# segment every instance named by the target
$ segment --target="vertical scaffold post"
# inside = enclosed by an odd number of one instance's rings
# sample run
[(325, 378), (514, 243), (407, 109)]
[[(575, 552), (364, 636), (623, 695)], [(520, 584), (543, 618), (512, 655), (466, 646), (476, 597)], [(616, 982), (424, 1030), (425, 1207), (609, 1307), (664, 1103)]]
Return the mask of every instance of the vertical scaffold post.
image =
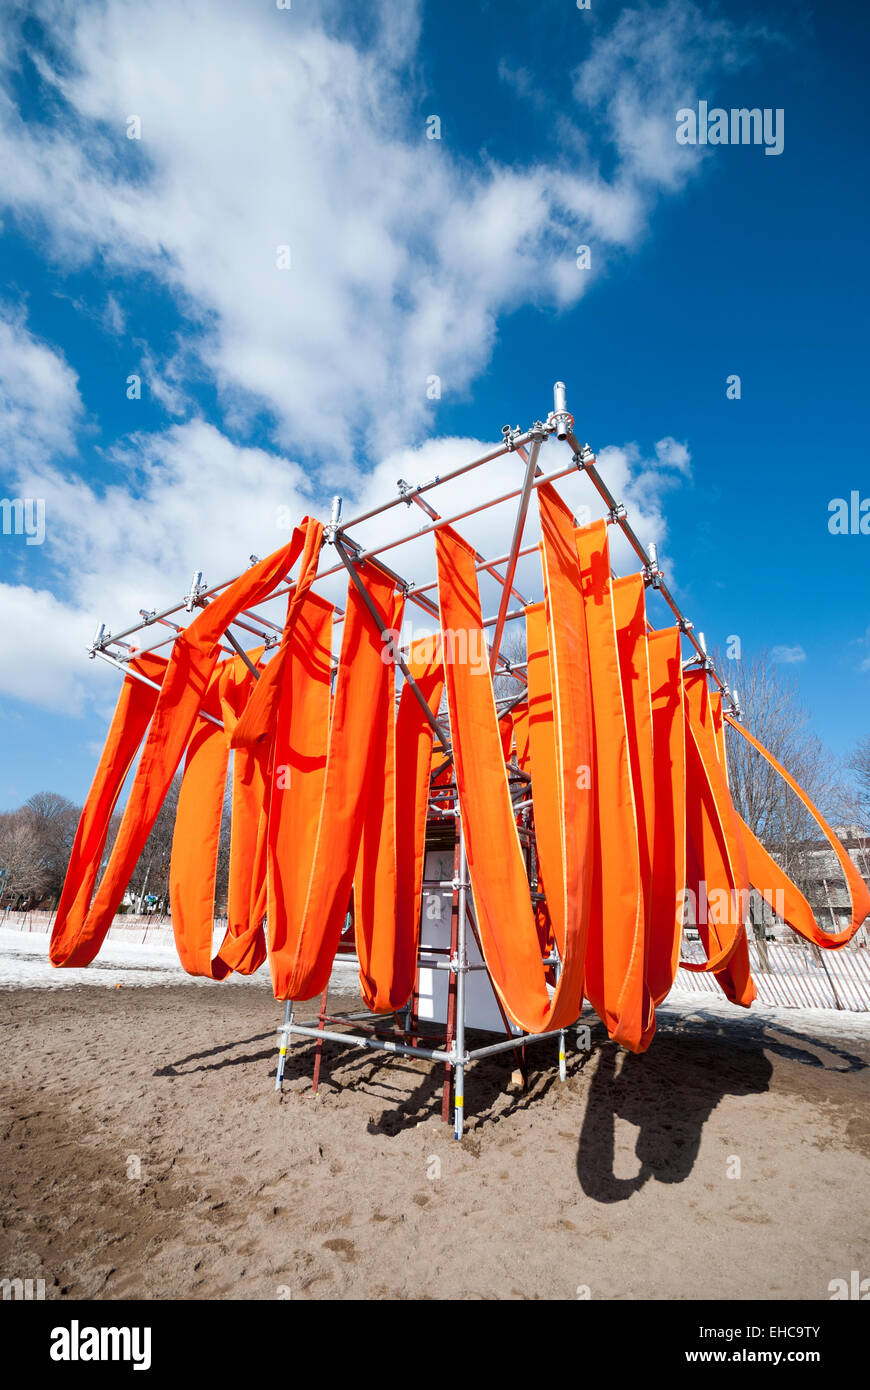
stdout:
[(282, 1087), (288, 1048), (288, 1041), (292, 1027), (293, 1011), (292, 1001), (286, 1002), (284, 1019), (280, 1034), (279, 1054), (277, 1068), (275, 1090), (280, 1093)]
[(328, 1010), (328, 999), (329, 985), (328, 982), (321, 996), (318, 1027), (321, 1031), (316, 1043), (311, 1096), (316, 1097), (318, 1091), (323, 1051), (323, 1041), (322, 1032), (324, 1028)]
[(464, 1086), (466, 1059), (465, 1020), (467, 965), (467, 861), (465, 845), (464, 828), (460, 818), (459, 851), (458, 924), (456, 962), (456, 1028), (454, 1049), (455, 1055), (454, 1114), (454, 1139), (462, 1140), (464, 1122)]
[[(454, 822), (453, 873), (453, 885), (451, 897), (450, 938), (450, 968), (448, 976), (445, 1048), (451, 1058), (454, 1054), (458, 973), (454, 967), (458, 960), (459, 881), (460, 877), (459, 866), (460, 845), (457, 822)], [(448, 1060), (444, 1067), (444, 1080), (442, 1094), (442, 1119), (444, 1123), (450, 1123), (450, 1099), (454, 1067)]]
[(490, 665), (493, 674), (497, 667), (506, 618), (509, 607), (525, 523), (537, 468), (537, 463), (543, 441), (547, 436), (542, 432), (532, 443), (527, 462), (523, 485), (517, 511), (513, 536), (505, 573), (497, 618), (492, 638)]
[[(564, 1082), (567, 1078), (566, 1055), (566, 1031), (563, 1029), (558, 1032), (558, 1072), (560, 1081)], [(562, 968), (560, 961), (555, 964), (554, 971), (557, 986)]]
[(552, 420), (556, 427), (557, 438), (563, 442), (567, 439), (569, 414), (567, 410), (566, 395), (566, 388), (563, 382), (559, 381), (554, 384), (554, 408)]

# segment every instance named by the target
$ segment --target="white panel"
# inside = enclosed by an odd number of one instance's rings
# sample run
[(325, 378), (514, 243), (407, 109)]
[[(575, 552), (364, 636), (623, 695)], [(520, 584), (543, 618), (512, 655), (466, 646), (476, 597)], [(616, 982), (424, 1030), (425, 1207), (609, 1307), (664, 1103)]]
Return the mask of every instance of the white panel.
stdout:
[[(474, 970), (466, 974), (466, 1026), (505, 1035), (505, 1028), (487, 972)], [(421, 942), (423, 947), (438, 947), (449, 953), (450, 943), (452, 890), (448, 889), (424, 889), (421, 916)], [(419, 974), (419, 1018), (446, 1025), (449, 971), (421, 967)], [(424, 878), (429, 881), (453, 881), (453, 850), (431, 850), (426, 854)], [(467, 929), (467, 953), (469, 965), (483, 964), (470, 924)], [(511, 1031), (517, 1035), (521, 1031), (512, 1024)], [(450, 959), (448, 954), (440, 959)]]

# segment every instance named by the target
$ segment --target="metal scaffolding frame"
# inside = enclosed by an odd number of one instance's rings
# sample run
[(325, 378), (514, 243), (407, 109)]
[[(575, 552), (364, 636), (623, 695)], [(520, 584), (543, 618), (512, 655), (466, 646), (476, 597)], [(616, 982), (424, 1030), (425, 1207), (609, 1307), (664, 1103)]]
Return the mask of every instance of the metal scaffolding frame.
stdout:
[[(432, 773), (433, 781), (452, 761), (450, 736), (417, 687), (393, 634), (384, 630), (357, 571), (370, 564), (385, 573), (430, 620), (438, 620), (437, 581), (415, 586), (387, 566), (383, 555), (510, 500), (518, 501), (511, 543), (507, 554), (488, 559), (477, 553), (476, 570), (497, 580), (501, 590), (497, 613), (483, 620), (483, 629), (492, 629), (489, 656), (490, 671), (524, 681), (525, 662), (513, 662), (501, 652), (506, 623), (523, 616), (527, 602), (514, 586), (518, 561), (538, 548), (522, 543), (531, 495), (536, 488), (582, 472), (605, 504), (607, 522), (619, 528), (640, 561), (645, 584), (660, 594), (694, 651), (683, 666), (698, 664), (713, 678), (729, 701), (729, 713), (740, 718), (739, 700), (709, 659), (703, 633), (696, 633), (665, 584), (654, 543), (644, 548), (630, 523), (626, 507), (615, 497), (600, 473), (591, 446), (577, 442), (563, 382), (555, 383), (553, 411), (524, 431), (504, 426), (502, 445), (419, 486), (399, 480), (396, 495), (348, 520), (341, 521), (342, 498), (334, 498), (330, 520), (324, 530), (324, 545), (333, 548), (338, 562), (317, 574), (314, 584), (346, 570), (376, 624), (390, 656), (419, 701), (446, 760)], [(421, 1047), (413, 998), (393, 1037), (374, 1025), (368, 1031), (336, 1032), (325, 1024), (352, 1025), (365, 1015), (328, 1016), (325, 993), (316, 1027), (295, 1021), (292, 1001), (287, 1002), (282, 1022), (275, 1089), (281, 1091), (289, 1046), (294, 1036), (314, 1038), (318, 1043), (314, 1082), (316, 1090), (323, 1041), (431, 1060), (445, 1066), (444, 1117), (450, 1080), (453, 1076), (454, 1137), (463, 1137), (466, 1069), (473, 1061), (505, 1051), (517, 1051), (524, 1070), (524, 1045), (550, 1038), (558, 1041), (559, 1075), (565, 1080), (565, 1031), (512, 1035), (503, 1011), (507, 1039), (469, 1051), (466, 1041), (466, 976), (474, 967), (468, 963), (468, 929), (476, 934), (460, 810), (438, 804), (444, 788), (438, 785), (430, 799), (430, 819), (454, 819), (458, 828), (453, 893), (451, 958), (433, 964), (450, 972), (447, 1031), (444, 1047)], [(187, 594), (177, 603), (159, 612), (140, 610), (141, 621), (114, 635), (101, 623), (88, 651), (153, 688), (158, 685), (128, 665), (134, 657), (172, 644), (185, 627), (174, 619), (202, 608), (240, 576), (236, 575), (209, 588), (197, 570)], [(424, 497), (435, 489), (514, 452), (525, 467), (520, 484), (450, 516), (441, 516)], [(427, 520), (414, 531), (365, 549), (351, 534), (356, 528), (400, 506), (421, 508)], [(279, 642), (280, 626), (253, 607), (238, 615), (226, 630), (224, 652), (241, 655), (251, 665), (233, 628), (256, 637), (267, 649)], [(570, 449), (570, 462), (545, 474), (538, 462), (544, 444), (552, 438)], [(172, 631), (151, 645), (135, 648), (128, 640), (156, 624)], [(511, 771), (521, 799), (527, 794), (529, 777), (515, 768)], [(294, 582), (289, 574), (268, 601), (293, 593)], [(514, 805), (531, 828), (532, 801), (522, 799)], [(418, 954), (418, 968), (433, 965), (425, 947)], [(525, 697), (523, 692), (502, 703), (503, 710)], [(558, 956), (541, 960), (558, 972)], [(337, 609), (336, 624), (345, 616)], [(511, 609), (512, 597), (521, 605)]]

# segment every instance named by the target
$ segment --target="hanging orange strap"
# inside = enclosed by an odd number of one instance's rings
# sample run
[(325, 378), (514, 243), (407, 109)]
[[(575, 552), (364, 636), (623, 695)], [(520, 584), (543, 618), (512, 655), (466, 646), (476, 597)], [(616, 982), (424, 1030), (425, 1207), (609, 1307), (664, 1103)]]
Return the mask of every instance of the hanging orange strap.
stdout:
[[(519, 767), (533, 776), (533, 806), (535, 837), (535, 858), (537, 889), (545, 897), (535, 905), (534, 913), (542, 955), (550, 953), (545, 949), (556, 941), (555, 922), (549, 908), (549, 882), (554, 882), (558, 891), (562, 873), (562, 850), (565, 831), (559, 797), (536, 795), (537, 787), (556, 787), (559, 775), (555, 736), (551, 670), (545, 606), (543, 601), (526, 607), (527, 702), (513, 712), (516, 732)], [(564, 934), (564, 916), (557, 901), (555, 906), (560, 936)]]
[(607, 1028), (609, 1035), (632, 1051), (641, 1051), (652, 1022), (652, 1009), (644, 977), (645, 928), (640, 863), (638, 813), (632, 780), (631, 761), (613, 601), (606, 522), (600, 521), (577, 532), (576, 542), (582, 570), (589, 649), (595, 736), (593, 779), (596, 812), (595, 859), (592, 895), (592, 918), (587, 953), (586, 994)]
[[(447, 660), (445, 672), (455, 767), (475, 907), (482, 946), (493, 983), (508, 1013), (522, 1027), (534, 1032), (566, 1026), (575, 1020), (581, 1008), (588, 872), (590, 812), (587, 793), (578, 789), (576, 767), (591, 760), (591, 735), (587, 710), (579, 707), (584, 681), (585, 634), (562, 608), (556, 598), (570, 584), (579, 589), (579, 572), (574, 550), (568, 542), (570, 521), (540, 498), (552, 650), (554, 725), (559, 773), (555, 786), (542, 778), (534, 797), (562, 799), (564, 826), (579, 828), (558, 847), (562, 862), (561, 883), (548, 879), (551, 898), (561, 918), (555, 930), (564, 942), (561, 974), (551, 1000), (546, 986), (537, 929), (530, 902), (529, 885), (512, 806), (488, 666)], [(482, 651), (483, 629), (473, 550), (450, 528), (441, 528), (436, 537), (442, 631), (467, 641), (466, 651)], [(576, 723), (566, 717), (578, 691)]]
[(231, 853), (229, 869), (228, 906), (231, 921), (264, 922), (267, 908), (267, 790), (270, 781), (267, 759), (258, 750), (235, 750), (233, 756), (233, 782), (231, 808)]
[(647, 945), (647, 984), (654, 1006), (661, 1002), (672, 988), (679, 963), (682, 932), (682, 895), (686, 881), (686, 739), (681, 656), (681, 632), (677, 626), (649, 633), (648, 638), (649, 673), (652, 704), (654, 806), (651, 924)]
[[(54, 964), (87, 965), (93, 960), (109, 928), (189, 740), (219, 655), (220, 636), (240, 610), (267, 598), (302, 555), (299, 578), (288, 604), (288, 622), (292, 627), (298, 608), (315, 575), (323, 527), (308, 517), (294, 532), (289, 544), (252, 567), (210, 604), (175, 640), (109, 864), (92, 903), (62, 959), (51, 957)], [(69, 941), (65, 919), (57, 916), (52, 942)]]
[[(549, 661), (548, 689), (551, 718), (536, 720), (537, 733), (531, 746), (533, 782), (536, 754), (543, 755), (544, 826), (551, 846), (541, 856), (548, 887), (548, 912), (554, 937), (563, 963), (569, 948), (574, 957), (572, 991), (577, 988), (577, 1015), (581, 1008), (590, 917), (595, 807), (587, 774), (593, 761), (594, 740), (590, 670), (586, 614), (573, 516), (551, 484), (537, 489), (542, 538), (540, 549), (544, 585), (546, 628), (545, 640)], [(539, 662), (536, 669), (542, 676), (547, 668)], [(533, 708), (532, 691), (529, 687), (529, 709)], [(550, 746), (543, 753), (543, 737)]]
[[(234, 815), (231, 829), (228, 928), (217, 955), (212, 959), (215, 885), (229, 760), (229, 737), (255, 683), (255, 677), (239, 656), (217, 665), (189, 742), (176, 815), (171, 858), (170, 885), (173, 930), (181, 963), (188, 973), (223, 980), (233, 969), (244, 974), (254, 973), (267, 957), (261, 916), (251, 916), (257, 900), (251, 891), (260, 805), (248, 803), (241, 818), (235, 803), (235, 782), (245, 771), (234, 762)], [(206, 712), (223, 721), (223, 729), (203, 717)], [(239, 877), (247, 877), (248, 890), (239, 895)], [(262, 655), (262, 648), (248, 654), (255, 666)], [(251, 756), (242, 750), (236, 756), (240, 760)]]
[(652, 929), (652, 862), (655, 827), (655, 800), (652, 713), (644, 580), (640, 573), (612, 581), (613, 604), (636, 818), (638, 841), (640, 899), (643, 927), (644, 988), (641, 997), (641, 1007), (646, 1013), (646, 1022), (640, 1040), (638, 1051), (646, 1050), (655, 1032), (655, 1011), (648, 984), (650, 945)]
[(680, 962), (684, 969), (712, 973), (729, 1000), (747, 1008), (757, 994), (751, 975), (745, 923), (749, 902), (749, 880), (745, 849), (719, 754), (705, 670), (684, 672), (687, 722), (687, 784), (688, 886), (694, 891), (698, 914), (698, 930), (709, 959), (703, 963)]
[[(546, 817), (548, 808), (552, 807), (552, 800), (531, 808), (535, 833), (533, 868), (531, 883), (534, 894), (533, 909), (542, 958), (552, 955), (555, 938), (547, 901), (540, 847), (537, 820), (538, 810)], [(526, 624), (527, 676), (528, 665), (540, 660), (549, 661), (545, 623), (545, 606), (543, 602), (526, 607)], [(518, 768), (529, 775), (531, 770), (529, 698), (510, 711)], [(549, 665), (539, 678), (533, 671), (532, 680), (538, 719), (552, 719), (552, 699), (549, 687), (544, 684), (549, 678)], [(540, 758), (546, 754), (547, 745), (538, 753), (539, 781), (545, 774)], [(551, 966), (547, 973), (547, 983), (555, 983), (555, 975)]]
[[(275, 995), (281, 999), (309, 999), (326, 987), (349, 903), (365, 810), (375, 772), (377, 749), (371, 738), (387, 691), (393, 693), (395, 680), (392, 663), (382, 660), (383, 641), (355, 586), (350, 583), (333, 704), (328, 712), (330, 651), (325, 614), (312, 603), (306, 624), (299, 624), (290, 641), (280, 697), (274, 763), (289, 768), (289, 786), (282, 792), (273, 776), (269, 814), (268, 927), (270, 964)], [(393, 625), (395, 582), (372, 565), (360, 570), (360, 578), (386, 629)], [(326, 763), (322, 759), (324, 724), (329, 717)]]
[[(54, 966), (87, 965), (95, 953), (77, 949), (93, 892), (114, 809), (157, 702), (159, 690), (128, 675), (124, 680), (102, 754), (79, 821), (51, 935), (49, 958)], [(154, 654), (146, 654), (130, 660), (129, 667), (159, 686), (166, 671), (167, 660)]]
[[(744, 821), (740, 821), (748, 860), (750, 881), (770, 905), (783, 913), (784, 919), (794, 931), (820, 948), (836, 948), (845, 944), (852, 938), (870, 913), (870, 892), (844, 847), (810, 798), (768, 750), (743, 727), (726, 714), (725, 722), (755, 748), (785, 781), (816, 821), (834, 852), (845, 876), (851, 902), (851, 921), (849, 927), (838, 933), (826, 933), (818, 925), (808, 901), (760, 842)], [(777, 904), (777, 894), (781, 894), (781, 902)]]
[[(391, 1012), (406, 1005), (415, 984), (422, 890), (429, 779), (434, 733), (408, 683), (402, 688), (397, 718), (393, 714), (393, 686), (385, 687), (382, 695), (379, 724), (370, 735), (377, 746), (354, 883), (354, 929), (360, 968), (360, 987), (365, 1004), (375, 1012)], [(444, 683), (443, 666), (430, 638), (413, 644), (406, 663), (432, 713), (437, 714)], [(397, 631), (401, 625), (401, 610), (397, 599), (393, 626)]]
[[(395, 674), (392, 662), (388, 662), (389, 680), (380, 680), (368, 735), (371, 754), (370, 773), (361, 812), (361, 827), (353, 885), (355, 938), (362, 996), (368, 1007), (379, 1013), (401, 1005), (392, 1003), (394, 984), (400, 992), (404, 976), (405, 961), (401, 961), (401, 977), (395, 976), (397, 937), (397, 842)], [(401, 630), (404, 600), (385, 585), (383, 615), (385, 628), (396, 633)], [(381, 662), (389, 655), (381, 642)]]
[[(311, 593), (300, 612), (283, 668), (267, 794), (267, 882), (268, 902), (267, 925), (271, 969), (276, 996), (284, 997), (291, 968), (291, 951), (305, 911), (305, 900), (318, 851), (318, 837), (323, 809), (329, 735), (334, 605)], [(331, 846), (325, 847), (331, 873), (341, 874), (343, 865), (331, 858)], [(343, 916), (349, 901), (349, 890), (341, 909)]]

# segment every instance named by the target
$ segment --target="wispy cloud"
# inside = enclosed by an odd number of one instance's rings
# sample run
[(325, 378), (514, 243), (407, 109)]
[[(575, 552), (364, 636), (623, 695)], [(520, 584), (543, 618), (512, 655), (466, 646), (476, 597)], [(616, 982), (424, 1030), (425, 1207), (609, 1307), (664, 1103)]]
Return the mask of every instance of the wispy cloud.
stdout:
[[(525, 303), (565, 307), (579, 301), (592, 278), (575, 265), (575, 245), (594, 243), (593, 276), (604, 266), (608, 250), (634, 245), (647, 229), (657, 196), (678, 189), (699, 165), (699, 150), (675, 144), (672, 115), (688, 80), (745, 59), (740, 32), (684, 0), (627, 11), (597, 40), (573, 78), (579, 116), (597, 121), (597, 153), (552, 149), (548, 161), (472, 164), (445, 141), (426, 140), (412, 73), (419, 40), (419, 5), (376, 7), (363, 25), (352, 6), (326, 6), (326, 28), (299, 12), (213, 0), (185, 4), (38, 0), (34, 7), (53, 38), (40, 66), (51, 97), (43, 123), (23, 122), (10, 84), (0, 110), (1, 197), (15, 214), (40, 228), (58, 265), (94, 266), (96, 257), (120, 275), (148, 274), (173, 292), (186, 324), (186, 345), (218, 383), (224, 409), (243, 410), (245, 399), (272, 414), (278, 446), (306, 447), (322, 459), (358, 457), (361, 444), (371, 458), (418, 434), (431, 416), (426, 379), (437, 373), (445, 393), (463, 392), (488, 361), (502, 314)], [(291, 248), (291, 269), (276, 267), (278, 245)], [(130, 115), (141, 119), (141, 141), (126, 138)]]
[(4, 472), (32, 459), (54, 454), (68, 455), (75, 449), (75, 431), (82, 417), (82, 406), (76, 374), (58, 351), (36, 338), (28, 329), (23, 311), (0, 306), (0, 454), (3, 458)]
[[(571, 307), (615, 254), (635, 246), (650, 228), (657, 201), (681, 188), (699, 167), (699, 150), (675, 145), (672, 119), (693, 80), (745, 61), (746, 36), (685, 0), (623, 11), (570, 79), (577, 107), (560, 121), (545, 157), (511, 163), (477, 160), (425, 135), (414, 74), (420, 58), (420, 5), (324, 3), (317, 14), (214, 0), (149, 0), (147, 7), (127, 0), (11, 4), (0, 44), (0, 203), (59, 271), (89, 272), (95, 290), (88, 311), (117, 342), (128, 335), (151, 393), (177, 422), (163, 431), (132, 435), (107, 451), (115, 479), (104, 487), (71, 467), (76, 429), (84, 417), (74, 365), (32, 335), (20, 313), (0, 319), (0, 436), (19, 488), (46, 499), (47, 535), (39, 583), (6, 587), (2, 596), (21, 661), (2, 686), (23, 699), (37, 681), (44, 703), (79, 710), (95, 677), (80, 655), (97, 619), (126, 624), (139, 610), (179, 598), (195, 568), (215, 583), (281, 542), (276, 509), (322, 511), (332, 486), (360, 501), (392, 490), (399, 474), (417, 482), (484, 449), (478, 440), (419, 440), (434, 424), (427, 379), (438, 374), (445, 397), (465, 392), (489, 360), (503, 315), (522, 306)], [(599, 453), (615, 492), (630, 504), (642, 539), (665, 538), (664, 494), (690, 472), (688, 446), (666, 436), (650, 450), (630, 443)], [(170, 347), (157, 348), (133, 309), (143, 279), (171, 296), (180, 324)], [(27, 47), (41, 74), (43, 117), (25, 120), (18, 105), (13, 65)], [(216, 418), (202, 420), (188, 384), (206, 377), (218, 386)], [(271, 444), (249, 449), (239, 442), (255, 417)], [(490, 549), (492, 514), (468, 530), (481, 549)], [(581, 241), (595, 247), (592, 272), (578, 271), (574, 250)], [(48, 40), (43, 48), (15, 20), (41, 18)], [(407, 559), (417, 580), (431, 563), (421, 544)], [(127, 139), (127, 120), (140, 117), (142, 140)], [(290, 269), (278, 268), (278, 246), (290, 246)], [(482, 484), (473, 474), (461, 487), (463, 500)], [(388, 524), (409, 521), (402, 507)]]
[(772, 649), (772, 655), (775, 662), (779, 664), (793, 664), (800, 663), (806, 660), (807, 653), (801, 645), (775, 645)]
[[(99, 487), (46, 464), (29, 466), (15, 479), (18, 488), (45, 499), (47, 523), (43, 562), (64, 596), (58, 601), (47, 586), (1, 586), (0, 603), (17, 661), (0, 667), (0, 690), (66, 712), (80, 712), (88, 695), (98, 699), (104, 687), (102, 664), (88, 665), (83, 654), (99, 620), (116, 632), (135, 621), (140, 608), (155, 609), (180, 601), (195, 570), (202, 570), (208, 583), (219, 582), (244, 569), (252, 552), (264, 556), (287, 538), (287, 520), (327, 513), (328, 496), (313, 487), (305, 469), (285, 456), (239, 446), (199, 418), (157, 434), (136, 436), (110, 456), (118, 481)], [(492, 442), (469, 438), (444, 438), (390, 452), (370, 474), (360, 474), (345, 492), (345, 520), (396, 493), (397, 478), (422, 483), (489, 451)], [(669, 474), (654, 467), (636, 444), (602, 449), (598, 459), (612, 487), (630, 508), (634, 527), (643, 540), (666, 541), (667, 529), (662, 504)], [(463, 511), (522, 479), (522, 466), (514, 454), (441, 487), (435, 500), (443, 515)], [(513, 523), (515, 503), (507, 502), (463, 522), (463, 534), (484, 553), (498, 554)], [(364, 545), (396, 539), (422, 528), (426, 518), (415, 508), (398, 507), (353, 532)], [(434, 576), (434, 550), (431, 535), (403, 547), (393, 561), (408, 581), (422, 583)], [(583, 521), (605, 514), (602, 503), (581, 514), (594, 494), (579, 474), (563, 481), (561, 491)], [(521, 561), (516, 582), (532, 594), (540, 589), (539, 563), (533, 555)], [(618, 533), (611, 536), (616, 565), (626, 570), (635, 560)], [(482, 579), (484, 603), (496, 604), (497, 590)], [(527, 522), (527, 543), (538, 536), (534, 506)], [(330, 597), (340, 599), (344, 584), (335, 579)]]

